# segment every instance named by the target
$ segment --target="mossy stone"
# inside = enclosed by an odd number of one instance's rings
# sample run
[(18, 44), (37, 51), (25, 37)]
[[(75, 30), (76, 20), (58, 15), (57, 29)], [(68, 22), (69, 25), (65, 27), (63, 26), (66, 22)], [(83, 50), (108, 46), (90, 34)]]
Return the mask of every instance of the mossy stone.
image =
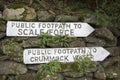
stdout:
[(10, 8), (14, 9), (21, 8), (25, 7), (25, 5), (21, 3), (17, 4), (16, 3), (12, 3), (8, 5), (7, 4), (7, 8), (12, 9)]
[(3, 54), (5, 54), (9, 56), (22, 56), (22, 52), (23, 50), (19, 43), (15, 42), (16, 41), (12, 38), (13, 39), (4, 39), (2, 42), (2, 47), (1, 47), (3, 51)]

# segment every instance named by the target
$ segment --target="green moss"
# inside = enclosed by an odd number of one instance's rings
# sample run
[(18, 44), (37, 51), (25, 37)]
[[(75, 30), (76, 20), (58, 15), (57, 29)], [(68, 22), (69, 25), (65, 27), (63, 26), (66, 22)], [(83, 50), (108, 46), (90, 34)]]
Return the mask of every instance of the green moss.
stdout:
[(14, 38), (10, 38), (12, 39), (4, 39), (2, 42), (2, 47), (1, 47), (3, 51), (3, 53), (9, 56), (20, 56), (21, 52), (22, 52), (22, 48), (21, 47), (16, 41)]
[(15, 4), (17, 3), (9, 3), (11, 4), (7, 5), (7, 8), (10, 8), (8, 9), (13, 8), (14, 9), (26, 7), (25, 6), (23, 3)]

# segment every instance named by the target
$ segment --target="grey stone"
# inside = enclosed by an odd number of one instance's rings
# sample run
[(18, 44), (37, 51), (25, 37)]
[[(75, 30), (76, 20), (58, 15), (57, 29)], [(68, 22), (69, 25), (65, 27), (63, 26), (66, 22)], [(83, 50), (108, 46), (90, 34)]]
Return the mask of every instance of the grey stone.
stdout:
[(106, 42), (102, 39), (97, 38), (93, 37), (88, 37), (86, 38), (85, 39), (86, 44), (88, 47), (99, 46), (105, 46), (106, 44)]
[(83, 77), (81, 76), (85, 75), (79, 72), (74, 72), (76, 71), (72, 72), (65, 72), (62, 74), (66, 77), (70, 77), (74, 78), (79, 77)]
[(6, 30), (6, 23), (2, 21), (0, 21), (0, 30), (1, 32), (5, 32)]
[(117, 46), (117, 38), (114, 38), (112, 41), (108, 40), (106, 40), (106, 45), (104, 46), (108, 47), (112, 47)]
[(39, 66), (39, 64), (36, 64), (32, 65), (28, 65), (28, 69), (38, 71), (39, 69), (40, 64)]
[(31, 3), (29, 2), (33, 0), (6, 0), (11, 3), (13, 2), (17, 3), (21, 3), (28, 4)]
[(19, 56), (14, 56), (16, 57), (9, 57), (9, 60), (19, 62), (23, 62), (23, 57), (21, 56), (17, 57)]
[(108, 68), (112, 66), (115, 66), (120, 64), (119, 62), (120, 58), (119, 54), (118, 56), (114, 57), (110, 57), (103, 61), (102, 64), (104, 67), (104, 68)]
[[(71, 71), (73, 72), (69, 71), (71, 72), (67, 71), (69, 72), (65, 72), (62, 74), (66, 77), (78, 78), (79, 76), (79, 78), (84, 77), (84, 76), (87, 77), (93, 77), (93, 73), (89, 72), (84, 74), (76, 71)], [(85, 76), (85, 75), (86, 75), (87, 76)]]
[(62, 68), (61, 72), (68, 72), (72, 71), (70, 72), (74, 71), (73, 68), (75, 67), (71, 68), (73, 65), (72, 63), (64, 63), (61, 65)]
[(84, 17), (84, 22), (91, 23), (92, 24), (96, 24), (96, 16), (90, 13), (87, 13)]
[(109, 68), (105, 68), (105, 72), (108, 79), (111, 80), (119, 80), (120, 78), (120, 70), (119, 72), (120, 67), (118, 66), (110, 66)]
[(3, 12), (3, 19), (8, 20), (34, 20), (36, 17), (36, 13), (34, 9), (26, 6), (21, 7), (23, 8), (18, 8), (16, 9), (12, 8), (8, 9), (10, 8), (5, 8), (5, 10)]
[(21, 43), (21, 42), (25, 41), (29, 39), (28, 37), (16, 37), (16, 41)]
[(0, 55), (4, 54), (3, 53), (2, 49), (0, 47)]
[(3, 53), (9, 56), (22, 56), (23, 49), (22, 48), (19, 43), (16, 42), (12, 39), (4, 39), (2, 42), (2, 46), (1, 47), (3, 51)]
[(65, 80), (81, 80), (79, 79), (73, 78), (65, 77)]
[(52, 48), (56, 48), (63, 47), (62, 45), (54, 43), (50, 43), (46, 45)]
[(89, 71), (92, 73), (96, 72), (98, 68), (96, 66), (95, 67), (96, 63), (92, 63), (95, 65), (93, 66), (94, 65), (90, 66)]
[(25, 73), (27, 74), (19, 75), (16, 76), (16, 80), (35, 80), (36, 74), (34, 73)]
[(111, 56), (118, 56), (120, 53), (120, 47), (110, 47), (108, 48), (104, 48), (109, 51)]
[(37, 44), (37, 39), (35, 38), (28, 38), (30, 39), (23, 40), (21, 46), (22, 44), (22, 47), (26, 48), (35, 47), (39, 47), (38, 42)]
[(2, 12), (0, 10), (0, 19), (2, 19)]
[(84, 77), (76, 78), (72, 78), (66, 77), (65, 80), (93, 80), (92, 77)]
[(113, 35), (111, 31), (105, 27), (97, 29), (96, 28), (95, 35), (95, 36), (101, 39), (105, 40), (106, 43), (105, 46), (116, 46), (117, 44), (117, 38)]
[(50, 6), (47, 2), (43, 0), (40, 0), (38, 1), (41, 6), (46, 10), (50, 10), (49, 7), (50, 9), (49, 5)]
[(95, 72), (94, 77), (101, 80), (106, 80), (106, 77), (104, 69), (99, 63), (96, 67), (97, 67), (97, 71)]
[(19, 20), (23, 18), (25, 16), (21, 15), (25, 12), (25, 8), (20, 8), (14, 9), (10, 8), (12, 9), (6, 8), (5, 9), (3, 12), (3, 18), (6, 20)]
[(48, 12), (46, 11), (37, 11), (37, 17), (39, 21), (54, 21), (54, 16)]
[(117, 46), (120, 46), (120, 37), (118, 37), (117, 42)]
[(25, 9), (26, 10), (24, 14), (22, 14), (26, 16), (23, 17), (23, 20), (28, 20), (26, 21), (31, 20), (37, 19), (36, 18), (37, 15), (34, 8), (31, 8), (26, 6)]
[(52, 76), (48, 75), (44, 78), (41, 80), (64, 80), (63, 76), (60, 74), (56, 74)]
[(0, 61), (0, 74), (23, 74), (27, 72), (27, 69), (25, 65), (11, 61)]
[(72, 21), (74, 22), (79, 21), (79, 18), (75, 16), (65, 15), (58, 15), (57, 17), (56, 15), (55, 21), (59, 21), (63, 22)]
[(92, 77), (82, 77), (77, 80), (93, 80)]
[(92, 78), (93, 77), (93, 73), (91, 72), (89, 72), (85, 74), (85, 77), (91, 77)]
[(97, 37), (102, 38), (106, 40), (113, 41), (115, 38), (111, 31), (105, 27), (100, 28), (96, 29), (95, 34)]
[(84, 47), (85, 45), (85, 41), (84, 43), (83, 39), (77, 39), (69, 43), (69, 46), (72, 47)]
[(6, 80), (15, 80), (15, 76), (8, 76), (8, 79)]
[(6, 76), (2, 75), (0, 75), (0, 80), (6, 80)]
[(119, 37), (120, 36), (120, 32), (119, 28), (115, 27), (108, 27), (111, 32), (117, 37)]
[(4, 32), (0, 32), (0, 39), (4, 38), (6, 34)]
[(0, 56), (0, 61), (3, 61), (9, 59), (9, 56)]

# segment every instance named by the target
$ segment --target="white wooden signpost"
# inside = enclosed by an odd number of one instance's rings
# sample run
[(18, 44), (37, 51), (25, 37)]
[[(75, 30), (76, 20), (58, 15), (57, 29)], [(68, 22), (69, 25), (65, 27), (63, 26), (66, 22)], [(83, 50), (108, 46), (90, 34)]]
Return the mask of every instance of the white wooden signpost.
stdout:
[(88, 57), (91, 53), (92, 57), (92, 61), (103, 61), (110, 53), (108, 51), (101, 47), (78, 47), (74, 48), (51, 48), (41, 49), (35, 48), (29, 49), (25, 49), (23, 53), (23, 60), (25, 64), (34, 64), (43, 63), (47, 63), (52, 60), (55, 59), (57, 59), (61, 62), (72, 62), (75, 60), (73, 59), (80, 58), (82, 57), (80, 56), (87, 56), (88, 54)]
[[(89, 24), (80, 22), (48, 22), (28, 22), (12, 21), (8, 21), (7, 24), (7, 28), (6, 35), (9, 36), (30, 36), (32, 37), (40, 35), (42, 33), (46, 33), (50, 34), (54, 36), (55, 35), (69, 35), (71, 37), (86, 37), (91, 34), (94, 30)], [(103, 61), (110, 53), (108, 51), (101, 47), (78, 47), (74, 48), (49, 48), (41, 49), (37, 48), (25, 49), (23, 53), (23, 60), (25, 64), (34, 64), (43, 63), (47, 63), (52, 60), (54, 59), (58, 59), (61, 62), (73, 62), (77, 57), (78, 59), (81, 58), (83, 56), (89, 56), (91, 53), (92, 59), (92, 61)]]
[(86, 37), (94, 31), (94, 30), (89, 24), (80, 22), (63, 22), (65, 23), (61, 22), (28, 22), (12, 21), (8, 21), (7, 24), (7, 30), (6, 35), (9, 36), (37, 36), (44, 32), (44, 33), (47, 32), (49, 34), (54, 35), (58, 34), (56, 35), (68, 35), (72, 37)]

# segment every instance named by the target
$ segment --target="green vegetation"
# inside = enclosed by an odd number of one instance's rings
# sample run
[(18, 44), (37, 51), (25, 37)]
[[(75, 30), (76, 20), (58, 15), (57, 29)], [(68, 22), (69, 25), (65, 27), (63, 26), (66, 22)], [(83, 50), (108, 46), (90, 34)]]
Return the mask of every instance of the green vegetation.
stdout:
[(59, 35), (55, 35), (55, 36), (50, 35), (47, 33), (43, 33), (37, 37), (37, 41), (39, 45), (40, 43), (40, 46), (44, 48), (45, 47), (49, 46), (50, 45), (58, 45), (64, 47), (68, 47), (69, 46), (67, 41), (70, 39), (68, 35), (62, 35), (64, 36)]
[(37, 36), (37, 41), (39, 45), (40, 43), (40, 46), (44, 48), (45, 47), (50, 43), (54, 42), (53, 41), (53, 37), (50, 35), (46, 33), (42, 33), (41, 35)]
[(119, 13), (120, 9), (120, 1), (118, 0), (110, 0), (112, 1), (108, 0), (103, 0), (103, 3), (102, 1), (101, 6), (99, 3), (98, 7), (97, 11), (98, 10), (98, 17), (101, 17), (99, 15), (102, 14), (103, 14), (103, 17), (97, 19), (99, 19), (103, 18), (105, 20), (102, 22), (106, 22), (107, 24), (107, 26), (111, 26), (115, 27), (113, 26), (118, 27), (119, 24), (120, 26), (119, 20), (120, 22), (120, 17)]
[[(119, 21), (120, 23), (120, 14), (119, 16), (120, 8), (120, 0), (51, 0), (53, 1), (49, 0), (43, 0), (50, 5), (50, 9), (54, 11), (59, 13), (60, 14), (76, 15), (80, 15), (80, 19), (86, 16), (86, 12), (87, 13), (91, 12), (90, 13), (94, 15), (97, 19), (96, 18), (96, 22), (95, 24), (99, 26), (105, 26), (105, 27), (109, 26), (118, 27), (120, 25)], [(87, 10), (90, 12), (88, 12), (85, 11)]]
[(87, 73), (88, 71), (89, 73), (89, 67), (92, 65), (91, 56), (90, 57), (88, 56), (82, 56), (80, 57), (75, 59), (74, 63), (73, 64), (74, 69), (78, 71), (83, 74)]
[(49, 76), (50, 77), (57, 75), (56, 74), (56, 72), (60, 72), (65, 70), (68, 69), (76, 71), (81, 73), (82, 74), (88, 74), (86, 73), (90, 72), (90, 68), (91, 66), (95, 67), (96, 65), (96, 64), (92, 62), (91, 57), (92, 59), (92, 55), (90, 54), (86, 55), (84, 55), (80, 57), (80, 56), (75, 58), (74, 62), (70, 63), (60, 63), (59, 60), (54, 59), (56, 60), (51, 60), (49, 63), (43, 64), (40, 65), (37, 77), (37, 80), (40, 80)]
[(56, 71), (61, 70), (61, 62), (60, 64), (59, 60), (53, 60), (48, 63), (46, 64), (41, 64), (38, 72), (38, 77), (37, 75), (38, 80), (42, 80), (41, 79), (46, 77), (49, 76), (54, 76)]

